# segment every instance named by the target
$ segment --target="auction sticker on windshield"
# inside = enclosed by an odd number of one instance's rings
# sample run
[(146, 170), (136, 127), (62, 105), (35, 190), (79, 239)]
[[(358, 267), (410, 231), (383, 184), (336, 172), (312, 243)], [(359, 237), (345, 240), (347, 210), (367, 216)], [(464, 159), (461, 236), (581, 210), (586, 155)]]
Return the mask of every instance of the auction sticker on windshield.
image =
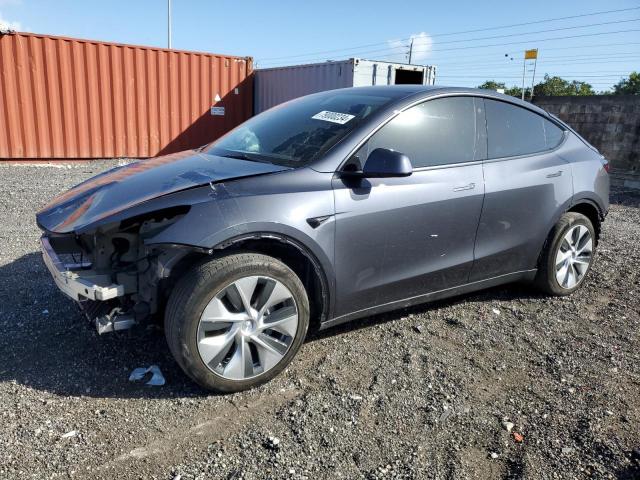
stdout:
[(328, 111), (321, 111), (313, 116), (312, 119), (322, 120), (334, 123), (341, 124), (345, 124), (356, 116), (348, 114), (343, 113)]

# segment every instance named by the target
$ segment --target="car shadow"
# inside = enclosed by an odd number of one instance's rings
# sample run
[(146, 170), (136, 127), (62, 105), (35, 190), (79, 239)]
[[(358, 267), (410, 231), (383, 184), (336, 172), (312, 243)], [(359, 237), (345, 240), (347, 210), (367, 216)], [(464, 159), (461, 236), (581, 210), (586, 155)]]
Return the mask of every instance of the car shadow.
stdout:
[[(169, 351), (160, 325), (137, 326), (130, 330), (100, 336), (72, 301), (59, 292), (44, 265), (40, 254), (34, 251), (0, 268), (0, 329), (0, 382), (15, 382), (31, 388), (64, 396), (136, 398), (194, 397), (212, 394), (195, 384), (179, 369)], [(482, 301), (530, 297), (536, 294), (529, 289), (514, 285), (489, 290), (479, 293), (363, 318), (318, 332), (313, 330), (306, 341), (311, 342), (398, 319), (412, 313), (420, 313), (473, 298)], [(157, 365), (167, 381), (163, 387), (148, 386), (141, 382), (129, 382), (129, 375), (136, 368)]]
[[(32, 252), (0, 267), (0, 382), (8, 383), (12, 382), (42, 391), (64, 396), (140, 398), (195, 397), (212, 394), (199, 387), (183, 373), (172, 358), (167, 346), (162, 329), (157, 325), (138, 326), (131, 330), (100, 336), (79, 311), (74, 303), (58, 291), (43, 263), (39, 252)], [(501, 300), (544, 298), (529, 285), (513, 284), (356, 320), (320, 331), (312, 331), (307, 340), (311, 342), (396, 320), (411, 314), (419, 314), (462, 302), (487, 302)], [(159, 366), (167, 382), (163, 387), (154, 387), (128, 381), (130, 373), (137, 367)], [(612, 191), (612, 203), (636, 207), (640, 206), (640, 194)]]
[[(357, 319), (322, 330), (316, 329), (309, 334), (306, 342), (311, 342), (355, 331), (398, 320), (411, 315), (419, 315), (457, 304), (473, 302), (510, 301), (516, 299), (532, 299), (545, 298), (544, 294), (539, 292), (532, 285), (524, 283), (511, 283), (471, 293), (462, 294), (445, 299), (437, 300), (422, 304)], [(450, 323), (455, 324), (459, 323), (459, 319), (451, 318)]]
[[(131, 330), (99, 336), (94, 328), (81, 313), (75, 303), (59, 292), (45, 266), (39, 253), (34, 252), (23, 256), (8, 264), (0, 266), (0, 382), (15, 382), (31, 388), (64, 396), (111, 397), (127, 398), (132, 397), (158, 398), (169, 397), (191, 397), (211, 394), (189, 380), (179, 368), (170, 355), (162, 330), (156, 326), (146, 327), (138, 326)], [(129, 382), (128, 378), (134, 368), (158, 365), (167, 382), (163, 387), (148, 386), (141, 382)]]

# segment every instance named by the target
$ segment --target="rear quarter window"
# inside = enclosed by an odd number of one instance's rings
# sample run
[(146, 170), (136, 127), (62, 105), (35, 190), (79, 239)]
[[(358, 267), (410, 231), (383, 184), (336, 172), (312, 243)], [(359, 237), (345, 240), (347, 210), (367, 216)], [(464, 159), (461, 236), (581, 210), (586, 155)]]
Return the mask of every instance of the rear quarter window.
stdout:
[(564, 136), (564, 131), (552, 122), (539, 115), (524, 108), (504, 102), (486, 99), (485, 104), (487, 124), (488, 144), (488, 158), (498, 158), (531, 154), (542, 152), (553, 149), (560, 144)]

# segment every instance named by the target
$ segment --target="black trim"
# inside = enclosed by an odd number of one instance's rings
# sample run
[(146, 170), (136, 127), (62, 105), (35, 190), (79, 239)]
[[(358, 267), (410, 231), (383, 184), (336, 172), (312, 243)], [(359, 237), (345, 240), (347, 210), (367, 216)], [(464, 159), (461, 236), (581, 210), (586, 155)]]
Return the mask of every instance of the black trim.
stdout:
[(330, 319), (322, 324), (320, 328), (322, 330), (359, 318), (378, 314), (412, 306), (468, 293), (499, 285), (513, 282), (521, 280), (533, 280), (538, 270), (536, 269), (511, 273), (462, 285), (424, 294), (371, 307)]
[(214, 246), (211, 252), (223, 250), (233, 245), (247, 240), (258, 239), (269, 239), (276, 240), (294, 247), (306, 258), (310, 261), (314, 269), (320, 280), (321, 287), (322, 309), (320, 320), (321, 325), (329, 319), (330, 307), (330, 293), (326, 276), (321, 264), (314, 254), (302, 243), (286, 235), (270, 232), (252, 232), (252, 233), (236, 236), (221, 242)]

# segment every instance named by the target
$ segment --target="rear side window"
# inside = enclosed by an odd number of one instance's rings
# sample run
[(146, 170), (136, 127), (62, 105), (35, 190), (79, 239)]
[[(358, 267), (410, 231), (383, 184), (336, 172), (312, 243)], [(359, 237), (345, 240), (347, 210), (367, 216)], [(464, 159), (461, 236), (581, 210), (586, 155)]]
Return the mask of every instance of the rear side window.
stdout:
[[(401, 152), (408, 156), (415, 168), (460, 163), (484, 159), (486, 146), (484, 127), (479, 119), (483, 119), (483, 100), (470, 97), (447, 97), (427, 101), (403, 111), (373, 135), (367, 143), (366, 150), (370, 152), (377, 148), (386, 148)], [(360, 159), (367, 157), (359, 152)]]
[(551, 122), (543, 119), (543, 123), (545, 131), (545, 135), (546, 145), (548, 149), (552, 149), (560, 144), (564, 136), (564, 130), (563, 130)]
[(541, 152), (555, 148), (562, 141), (564, 133), (562, 129), (540, 115), (523, 108), (503, 102), (485, 99), (488, 140), (488, 158), (497, 158), (531, 154)]

